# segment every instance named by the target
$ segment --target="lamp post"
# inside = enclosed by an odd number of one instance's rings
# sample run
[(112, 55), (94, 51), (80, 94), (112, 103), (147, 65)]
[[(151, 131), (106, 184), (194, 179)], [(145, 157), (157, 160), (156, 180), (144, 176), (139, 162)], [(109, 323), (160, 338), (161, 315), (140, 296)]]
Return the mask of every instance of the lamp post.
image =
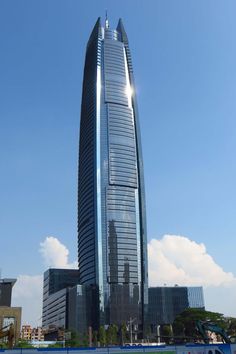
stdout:
[(160, 325), (157, 325), (157, 339), (158, 345), (161, 341), (160, 340)]

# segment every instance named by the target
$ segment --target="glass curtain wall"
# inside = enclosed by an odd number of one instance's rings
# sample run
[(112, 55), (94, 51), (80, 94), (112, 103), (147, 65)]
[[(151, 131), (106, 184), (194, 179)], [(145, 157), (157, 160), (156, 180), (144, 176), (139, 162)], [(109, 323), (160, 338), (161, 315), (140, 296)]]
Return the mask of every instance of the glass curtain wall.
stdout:
[(127, 37), (121, 19), (116, 30), (111, 30), (107, 20), (103, 29), (99, 18), (88, 41), (85, 61), (81, 115), (79, 163), (78, 216), (78, 253), (81, 284), (90, 285), (94, 295), (94, 318), (92, 322), (94, 328), (102, 324), (119, 324), (131, 322), (141, 329), (144, 323), (148, 298), (147, 289), (147, 257), (145, 203), (141, 146), (135, 90), (132, 65)]

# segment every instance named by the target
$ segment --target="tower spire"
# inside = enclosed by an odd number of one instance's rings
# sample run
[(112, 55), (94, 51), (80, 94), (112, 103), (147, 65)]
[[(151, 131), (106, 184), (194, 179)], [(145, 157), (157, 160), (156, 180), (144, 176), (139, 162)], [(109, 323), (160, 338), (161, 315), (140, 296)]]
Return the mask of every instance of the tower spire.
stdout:
[(107, 11), (106, 9), (105, 23), (105, 29), (108, 29), (109, 27), (108, 16)]

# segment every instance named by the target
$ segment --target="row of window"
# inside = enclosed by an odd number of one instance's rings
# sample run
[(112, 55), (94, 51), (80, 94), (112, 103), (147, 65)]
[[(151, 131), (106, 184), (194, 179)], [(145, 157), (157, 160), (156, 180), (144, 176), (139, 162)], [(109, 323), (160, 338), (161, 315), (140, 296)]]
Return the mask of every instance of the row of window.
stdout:
[[(121, 113), (112, 113), (112, 115), (108, 113), (108, 124), (119, 124), (121, 126), (126, 126), (130, 128), (131, 129), (133, 129), (134, 126), (132, 116), (131, 117), (127, 114), (128, 115)], [(128, 110), (128, 107), (127, 108)]]
[(130, 119), (122, 119), (122, 120), (116, 116), (111, 116), (113, 117), (109, 117), (108, 123), (110, 131), (112, 129), (122, 129), (127, 130), (133, 132), (134, 126), (133, 121)]
[(120, 117), (127, 118), (132, 118), (133, 114), (132, 112), (133, 112), (132, 108), (121, 106), (114, 104), (110, 103), (107, 105), (108, 111), (108, 115), (109, 117), (117, 115)]
[(130, 124), (131, 125), (120, 124), (112, 123), (114, 124), (109, 124), (109, 134), (123, 134), (128, 137), (134, 138), (134, 127)]
[(107, 220), (114, 220), (119, 221), (124, 223), (129, 222), (136, 222), (136, 213), (127, 212), (127, 211), (118, 210), (112, 211), (114, 210), (108, 210), (107, 213)]
[[(109, 265), (111, 266), (124, 267), (125, 264), (129, 264), (129, 266), (134, 268), (135, 267), (137, 266), (137, 260), (133, 260), (133, 258), (131, 261), (127, 256), (125, 259), (121, 260), (114, 260), (113, 257), (110, 259), (109, 260)], [(126, 259), (128, 258), (128, 260)]]
[(121, 186), (112, 186), (107, 188), (107, 195), (108, 199), (109, 197), (113, 198), (114, 197), (118, 197), (118, 198), (123, 196), (125, 199), (125, 197), (129, 197), (134, 198), (134, 190), (132, 189)]
[(79, 234), (78, 243), (78, 248), (82, 247), (85, 243), (87, 245), (94, 243), (94, 227), (93, 223), (89, 223), (87, 229), (82, 231), (80, 230)]
[[(114, 277), (110, 276), (108, 278), (108, 282), (111, 283), (126, 283), (127, 280), (123, 277), (122, 276), (118, 277)], [(129, 283), (137, 283), (138, 281), (138, 277), (133, 277), (131, 278), (130, 276), (129, 281)]]
[[(120, 108), (120, 105), (108, 104), (109, 137), (109, 180), (111, 184), (124, 185), (135, 188), (137, 187), (137, 179), (136, 154), (134, 134), (133, 118), (133, 114), (132, 109), (126, 107)], [(119, 87), (124, 87), (121, 83)], [(122, 93), (125, 94), (125, 91)]]
[(116, 63), (109, 65), (110, 64), (106, 64), (105, 67), (105, 73), (106, 77), (110, 74), (114, 75), (115, 74), (120, 77), (121, 75), (125, 80), (126, 75), (125, 74), (125, 70), (123, 66), (119, 63), (115, 64)]
[(128, 100), (126, 90), (126, 84), (118, 81), (105, 80), (105, 100), (106, 102), (122, 104), (123, 105), (128, 106)]
[(115, 58), (123, 59), (124, 62), (123, 45), (121, 42), (117, 41), (113, 41), (105, 40), (104, 43), (104, 55), (105, 59), (109, 57), (107, 56), (113, 56), (115, 61)]

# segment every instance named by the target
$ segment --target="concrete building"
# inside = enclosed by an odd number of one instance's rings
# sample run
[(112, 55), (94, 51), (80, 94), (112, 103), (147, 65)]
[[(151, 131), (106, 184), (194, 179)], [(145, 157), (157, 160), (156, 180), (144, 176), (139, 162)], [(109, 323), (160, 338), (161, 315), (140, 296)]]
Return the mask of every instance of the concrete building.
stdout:
[(22, 340), (31, 341), (43, 341), (44, 339), (44, 332), (42, 328), (43, 327), (39, 327), (33, 328), (29, 325), (22, 325), (21, 332), (21, 338)]
[(31, 339), (32, 327), (29, 325), (22, 325), (20, 338), (23, 340), (30, 341)]
[(42, 327), (37, 327), (32, 329), (31, 337), (31, 341), (44, 341), (44, 332)]
[(11, 325), (12, 323), (14, 326), (14, 332), (15, 330), (14, 338), (14, 342), (17, 342), (20, 337), (21, 325), (21, 314), (22, 310), (21, 307), (9, 307), (1, 306), (0, 309), (0, 328), (7, 327)]

